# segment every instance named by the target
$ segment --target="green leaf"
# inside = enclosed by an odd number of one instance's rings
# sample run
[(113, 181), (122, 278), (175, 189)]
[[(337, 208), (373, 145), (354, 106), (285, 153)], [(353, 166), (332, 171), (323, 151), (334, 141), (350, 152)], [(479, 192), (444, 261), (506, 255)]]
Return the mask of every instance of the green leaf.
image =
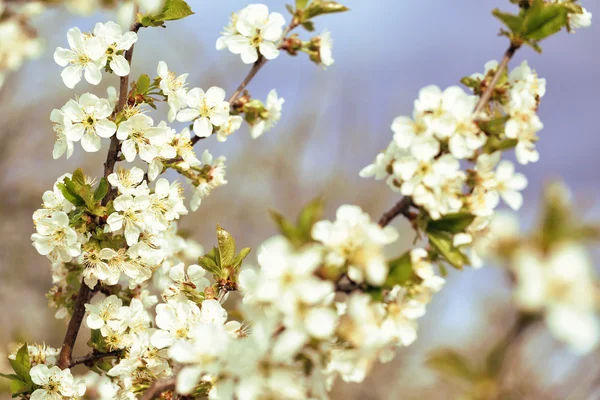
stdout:
[(426, 365), (437, 372), (450, 377), (463, 379), (469, 382), (473, 382), (478, 379), (478, 374), (470, 366), (466, 358), (452, 350), (438, 350), (429, 356), (426, 361)]
[(502, 116), (497, 118), (493, 118), (488, 121), (479, 121), (477, 122), (480, 129), (489, 135), (498, 135), (504, 133), (506, 122), (511, 118), (508, 116)]
[(535, 41), (539, 41), (548, 37), (558, 32), (568, 24), (568, 17), (569, 11), (559, 3), (553, 4), (548, 4), (541, 0), (534, 0), (533, 4), (525, 13), (523, 20), (523, 25), (522, 34), (524, 38)]
[(295, 11), (293, 6), (289, 4), (286, 4), (285, 6), (289, 13), (293, 15), (295, 14)]
[(428, 229), (453, 233), (457, 233), (464, 232), (467, 227), (472, 223), (475, 218), (475, 216), (467, 212), (460, 212), (446, 215), (440, 219), (436, 220), (430, 220), (428, 223)]
[(199, 265), (206, 270), (214, 275), (220, 275), (221, 271), (221, 269), (217, 264), (214, 259), (210, 258), (210, 257), (205, 255), (205, 256), (199, 258), (198, 261), (198, 265)]
[(309, 0), (296, 0), (296, 9), (299, 10), (303, 10), (306, 6)]
[(433, 230), (429, 230), (427, 233), (431, 245), (453, 266), (458, 269), (462, 269), (464, 265), (470, 263), (469, 259), (457, 248), (452, 245), (452, 235), (446, 232)]
[(519, 34), (521, 31), (523, 23), (523, 18), (520, 16), (502, 12), (498, 9), (493, 9), (492, 14), (507, 26), (512, 33)]
[(185, 0), (166, 0), (165, 5), (161, 14), (156, 20), (165, 21), (177, 20), (182, 19), (191, 15), (195, 14)]
[(251, 251), (251, 248), (243, 248), (240, 252), (235, 258), (232, 263), (231, 266), (235, 268), (238, 268)]
[(385, 288), (390, 289), (397, 285), (401, 285), (405, 284), (410, 280), (413, 275), (412, 263), (409, 251), (400, 257), (393, 260), (389, 261), (389, 273), (387, 278), (383, 286)]
[(29, 381), (27, 382), (19, 380), (13, 380), (10, 385), (10, 389), (12, 393), (12, 397), (14, 398), (18, 397), (22, 394), (33, 392), (34, 388), (34, 386), (33, 382)]
[(146, 74), (144, 74), (139, 77), (137, 81), (136, 86), (137, 93), (138, 93), (143, 95), (147, 93), (150, 87), (151, 81), (150, 77)]
[(31, 380), (29, 373), (29, 371), (31, 368), (30, 360), (27, 342), (18, 350), (15, 360), (9, 359), (9, 362), (13, 368), (13, 369), (16, 374), (22, 381), (26, 382), (30, 382)]
[(94, 200), (99, 201), (103, 199), (106, 195), (108, 192), (108, 184), (107, 180), (103, 177), (100, 181), (98, 185), (98, 186), (94, 192), (93, 196)]
[(20, 380), (20, 379), (17, 375), (13, 374), (6, 374), (0, 373), (0, 377), (2, 377), (11, 380)]
[(75, 186), (77, 188), (82, 187), (86, 184), (85, 177), (85, 176), (81, 168), (78, 168), (73, 174), (71, 180)]
[(315, 30), (315, 26), (313, 22), (311, 21), (307, 21), (301, 24), (303, 28), (305, 28), (307, 31), (312, 32)]
[(279, 212), (274, 210), (268, 210), (271, 216), (277, 226), (280, 233), (289, 240), (296, 244), (300, 240), (297, 228)]
[(335, 1), (319, 0), (314, 0), (310, 5), (305, 11), (304, 16), (303, 22), (315, 17), (326, 14), (344, 12), (350, 9)]
[(515, 147), (518, 143), (517, 139), (499, 139), (496, 137), (489, 137), (484, 148), (485, 153), (491, 154), (497, 151), (502, 151), (510, 149)]
[(322, 197), (318, 197), (307, 204), (302, 210), (298, 216), (297, 221), (297, 226), (299, 230), (301, 235), (310, 240), (313, 226), (315, 223), (323, 219), (323, 215), (325, 203)]
[(233, 261), (235, 257), (236, 249), (235, 241), (231, 235), (219, 225), (217, 225), (217, 234), (219, 254), (221, 262), (221, 266), (230, 266)]
[(85, 201), (78, 195), (73, 193), (68, 189), (66, 185), (62, 183), (58, 183), (57, 186), (61, 191), (66, 200), (76, 206), (81, 206), (85, 204)]

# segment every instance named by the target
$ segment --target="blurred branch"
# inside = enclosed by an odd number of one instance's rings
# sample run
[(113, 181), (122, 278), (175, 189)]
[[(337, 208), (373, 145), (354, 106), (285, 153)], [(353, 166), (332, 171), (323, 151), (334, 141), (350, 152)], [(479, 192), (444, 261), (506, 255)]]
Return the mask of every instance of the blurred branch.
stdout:
[(411, 206), (413, 205), (411, 197), (407, 196), (394, 205), (389, 211), (385, 212), (379, 220), (379, 226), (383, 227), (387, 226), (390, 222), (398, 216), (403, 215), (410, 220), (414, 219), (412, 214), (409, 212)]
[(117, 357), (121, 355), (123, 351), (121, 350), (116, 350), (111, 352), (103, 353), (98, 353), (94, 352), (87, 355), (81, 357), (77, 357), (73, 358), (69, 366), (70, 367), (80, 364), (85, 364), (92, 363), (95, 361), (110, 357)]
[(143, 395), (142, 400), (150, 400), (155, 398), (159, 396), (162, 392), (170, 391), (175, 389), (176, 380), (174, 377), (168, 379), (155, 381), (150, 387)]

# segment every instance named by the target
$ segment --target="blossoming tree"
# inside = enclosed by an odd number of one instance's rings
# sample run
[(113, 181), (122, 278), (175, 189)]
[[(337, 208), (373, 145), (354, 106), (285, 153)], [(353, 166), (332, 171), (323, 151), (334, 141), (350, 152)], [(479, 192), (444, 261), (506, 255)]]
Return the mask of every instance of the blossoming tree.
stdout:
[[(228, 50), (252, 67), (230, 96), (220, 87), (199, 88), (160, 61), (138, 77), (130, 77), (134, 48), (143, 30), (160, 27), (194, 14), (185, 0), (147, 1), (139, 0), (120, 3), (118, 22), (98, 22), (90, 33), (69, 28), (66, 45), (53, 53), (65, 86), (74, 90), (83, 79), (95, 86), (110, 73), (119, 76), (120, 85), (104, 94), (80, 93), (49, 115), (56, 137), (53, 158), (70, 157), (80, 142), (83, 152), (108, 150), (102, 178), (88, 177), (81, 168), (58, 177), (52, 189), (43, 194), (43, 207), (34, 213), (33, 247), (50, 261), (54, 284), (47, 296), (58, 317), (69, 321), (61, 349), (25, 343), (9, 359), (15, 373), (7, 375), (14, 397), (37, 399), (75, 399), (95, 393), (101, 398), (320, 399), (326, 399), (335, 379), (362, 382), (376, 363), (392, 360), (398, 347), (410, 346), (417, 338), (417, 323), (433, 296), (442, 289), (447, 268), (479, 267), (490, 254), (505, 259), (516, 279), (516, 301), (526, 311), (543, 315), (552, 333), (582, 353), (594, 349), (600, 339), (592, 269), (576, 239), (592, 235), (587, 227), (549, 226), (565, 208), (550, 207), (555, 214), (530, 242), (515, 238), (506, 219), (494, 215), (501, 200), (514, 210), (520, 209), (527, 180), (504, 155), (514, 150), (519, 165), (539, 161), (535, 143), (543, 126), (536, 112), (546, 91), (545, 81), (525, 62), (510, 70), (511, 57), (524, 45), (541, 52), (540, 42), (565, 28), (570, 31), (590, 25), (592, 16), (575, 0), (512, 0), (517, 13), (492, 12), (502, 22), (509, 47), (501, 61), (485, 63), (484, 71), (461, 79), (464, 88), (428, 86), (419, 92), (412, 115), (395, 118), (391, 143), (359, 175), (385, 181), (399, 196), (399, 202), (376, 222), (356, 205), (340, 205), (334, 221), (323, 220), (321, 199), (309, 203), (294, 221), (272, 211), (281, 235), (266, 240), (258, 252), (258, 270), (243, 264), (251, 249), (239, 249), (231, 234), (217, 225), (215, 248), (202, 255), (196, 244), (178, 235), (177, 222), (191, 210), (196, 211), (213, 190), (227, 183), (224, 157), (214, 157), (197, 142), (214, 137), (222, 143), (246, 123), (254, 139), (272, 129), (281, 117), (284, 101), (274, 89), (263, 103), (245, 89), (266, 63), (286, 53), (293, 56), (304, 53), (322, 69), (334, 64), (330, 31), (303, 40), (302, 28), (310, 36), (322, 15), (348, 11), (342, 3), (325, 0), (296, 0), (287, 17), (255, 3), (234, 14), (216, 42), (216, 50)], [(36, 11), (33, 5), (7, 0), (0, 4), (0, 26), (13, 35), (30, 34), (24, 21)], [(400, 234), (388, 224), (399, 215), (411, 221), (419, 246), (405, 252), (393, 247)], [(5, 62), (0, 44), (2, 74), (37, 52), (37, 39), (31, 34), (32, 45)], [(72, 354), (82, 324), (91, 330), (88, 355)], [(194, 191), (190, 203), (183, 198), (183, 184), (162, 177), (167, 170), (175, 170)], [(169, 106), (166, 119), (149, 117), (148, 112), (163, 100)], [(71, 368), (82, 364), (90, 369), (85, 379), (73, 376)], [(221, 304), (232, 296), (240, 296), (237, 308), (227, 311)], [(383, 256), (386, 246), (399, 254), (390, 261)], [(186, 126), (179, 132), (169, 126), (179, 122)], [(184, 255), (198, 260), (185, 266)], [(65, 1), (71, 8), (80, 3)]]

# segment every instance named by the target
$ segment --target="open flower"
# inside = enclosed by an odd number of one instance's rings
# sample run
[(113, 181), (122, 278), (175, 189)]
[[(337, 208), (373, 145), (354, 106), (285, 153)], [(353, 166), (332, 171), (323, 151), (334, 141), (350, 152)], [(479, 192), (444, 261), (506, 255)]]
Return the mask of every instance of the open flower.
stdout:
[(235, 54), (240, 54), (243, 62), (247, 64), (251, 64), (257, 61), (259, 56), (259, 52), (267, 59), (271, 60), (275, 58), (279, 55), (279, 50), (277, 44), (283, 33), (284, 17), (279, 13), (274, 12), (269, 14), (268, 6), (262, 4), (251, 4), (240, 12), (235, 25), (238, 34), (232, 36), (227, 39), (227, 45), (230, 51)]
[(101, 147), (101, 138), (109, 138), (114, 135), (117, 129), (116, 124), (108, 119), (113, 110), (108, 100), (99, 98), (91, 93), (85, 93), (79, 97), (78, 101), (73, 100), (69, 100), (62, 109), (65, 117), (65, 134), (67, 139), (76, 142), (80, 140), (85, 151), (90, 152), (97, 152)]
[(90, 35), (88, 36), (84, 35), (78, 28), (74, 27), (67, 32), (67, 37), (71, 50), (60, 47), (57, 48), (54, 54), (54, 59), (56, 63), (65, 68), (61, 74), (63, 81), (68, 88), (73, 89), (75, 85), (81, 81), (81, 77), (84, 71), (86, 81), (94, 85), (99, 84), (102, 78), (101, 69), (103, 66), (100, 60), (106, 51), (106, 44), (99, 38)]
[(135, 32), (129, 31), (123, 34), (121, 27), (115, 23), (111, 21), (104, 23), (96, 23), (92, 34), (103, 41), (103, 47), (106, 49), (99, 61), (101, 66), (108, 64), (113, 72), (119, 76), (127, 76), (130, 72), (130, 66), (123, 53), (131, 48), (138, 38)]
[(283, 98), (279, 98), (276, 90), (274, 89), (269, 92), (266, 101), (265, 108), (267, 112), (266, 118), (262, 118), (251, 127), (251, 135), (254, 140), (275, 126), (281, 118), (282, 112), (282, 107), (285, 101)]
[(211, 135), (213, 131), (213, 125), (218, 127), (226, 123), (229, 117), (230, 104), (225, 99), (226, 93), (222, 88), (216, 87), (211, 87), (205, 92), (199, 88), (192, 89), (187, 95), (187, 104), (188, 108), (181, 110), (177, 116), (178, 121), (185, 122), (194, 120), (193, 129), (196, 136), (203, 137), (207, 137)]
[(68, 262), (74, 257), (78, 256), (81, 252), (81, 244), (78, 240), (77, 233), (69, 225), (69, 218), (67, 214), (61, 211), (56, 211), (50, 214), (50, 218), (43, 218), (35, 222), (37, 233), (32, 234), (31, 238), (36, 249), (41, 255), (47, 255), (50, 259)]
[(159, 86), (163, 93), (167, 98), (169, 109), (168, 117), (171, 122), (175, 119), (177, 112), (181, 109), (186, 106), (187, 97), (186, 86), (187, 73), (177, 76), (171, 71), (169, 70), (167, 65), (164, 61), (160, 61), (157, 70), (158, 75), (161, 79)]
[(124, 227), (124, 233), (128, 245), (131, 246), (138, 242), (139, 236), (143, 232), (145, 211), (149, 208), (150, 202), (148, 195), (142, 195), (134, 197), (130, 195), (121, 195), (115, 199), (113, 204), (116, 211), (109, 215), (107, 222), (109, 230), (113, 232), (118, 231)]
[(128, 162), (132, 162), (136, 157), (136, 153), (144, 161), (149, 163), (159, 156), (166, 158), (174, 158), (176, 154), (174, 149), (168, 145), (171, 134), (171, 130), (164, 122), (155, 127), (152, 118), (143, 114), (136, 114), (120, 124), (117, 131), (117, 138), (123, 141), (122, 146), (122, 152)]
[(31, 396), (31, 400), (56, 400), (64, 398), (74, 399), (83, 396), (86, 390), (86, 385), (82, 382), (75, 382), (73, 377), (69, 369), (61, 370), (58, 366), (49, 367), (43, 364), (39, 364), (31, 368), (29, 372), (32, 380), (39, 388), (34, 391)]

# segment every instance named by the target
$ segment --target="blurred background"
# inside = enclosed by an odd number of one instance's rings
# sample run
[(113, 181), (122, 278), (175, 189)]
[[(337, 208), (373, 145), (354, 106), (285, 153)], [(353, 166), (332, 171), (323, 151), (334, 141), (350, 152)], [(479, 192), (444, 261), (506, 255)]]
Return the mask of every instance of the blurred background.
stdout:
[[(511, 10), (508, 0), (399, 1), (395, 0), (343, 0), (352, 12), (317, 18), (317, 33), (326, 28), (333, 33), (335, 65), (324, 72), (301, 54), (295, 58), (283, 53), (261, 71), (249, 87), (250, 94), (263, 100), (272, 87), (286, 100), (280, 124), (257, 140), (252, 140), (245, 127), (223, 144), (211, 138), (195, 146), (199, 154), (206, 147), (215, 155), (226, 155), (229, 184), (214, 191), (197, 212), (184, 218), (181, 226), (206, 247), (214, 245), (214, 226), (219, 223), (232, 233), (240, 245), (255, 247), (276, 232), (267, 212), (270, 206), (292, 217), (304, 203), (319, 195), (326, 196), (330, 219), (339, 205), (349, 203), (360, 205), (376, 219), (398, 199), (384, 183), (358, 178), (358, 171), (392, 140), (390, 124), (397, 115), (409, 115), (420, 88), (433, 83), (442, 87), (458, 84), (461, 77), (483, 71), (484, 62), (502, 57), (508, 41), (497, 36), (501, 24), (489, 14), (494, 7)], [(33, 211), (40, 207), (42, 192), (51, 188), (56, 178), (81, 166), (87, 175), (100, 176), (108, 142), (98, 154), (84, 153), (78, 144), (71, 159), (52, 160), (53, 134), (49, 113), (75, 95), (62, 84), (59, 67), (51, 57), (56, 46), (66, 46), (66, 31), (73, 26), (90, 31), (97, 21), (114, 20), (114, 12), (99, 12), (87, 18), (73, 16), (62, 9), (51, 9), (35, 19), (36, 28), (47, 44), (42, 57), (9, 76), (0, 92), (0, 305), (0, 349), (16, 339), (35, 341), (58, 347), (64, 334), (65, 322), (55, 320), (43, 294), (52, 286), (49, 264), (30, 244)], [(538, 148), (542, 158), (538, 163), (517, 167), (530, 179), (520, 217), (525, 228), (534, 222), (543, 184), (557, 176), (565, 180), (590, 218), (600, 217), (599, 132), (597, 128), (600, 85), (600, 23), (571, 35), (562, 33), (543, 44), (544, 53), (540, 55), (525, 47), (510, 64), (513, 68), (525, 58), (549, 83), (539, 114), (545, 125)], [(402, 350), (394, 362), (378, 366), (368, 381), (360, 385), (338, 385), (334, 397), (341, 399), (475, 399), (427, 368), (423, 362), (431, 351), (441, 348), (454, 348), (476, 365), (513, 323), (515, 312), (510, 303), (509, 282), (503, 269), (491, 267), (450, 273), (446, 287), (434, 299), (420, 325), (420, 337), (412, 347)], [(190, 0), (195, 16), (167, 25), (166, 29), (142, 29), (135, 50), (131, 76), (146, 73), (155, 77), (157, 61), (163, 60), (178, 74), (189, 72), (189, 85), (207, 88), (216, 84), (231, 93), (249, 70), (235, 54), (215, 51), (215, 42), (231, 13), (248, 5), (246, 0)], [(525, 359), (515, 364), (508, 379), (519, 390), (517, 398), (548, 399), (600, 399), (593, 387), (600, 386), (599, 353), (578, 359), (539, 328), (526, 337), (535, 336)], [(83, 82), (77, 86), (76, 93), (91, 92), (104, 97), (108, 85), (118, 86), (118, 77), (106, 75), (98, 88)], [(409, 247), (414, 236), (404, 221), (393, 222), (405, 234), (390, 256), (401, 254)], [(285, 14), (284, 1), (263, 0), (271, 9)], [(600, 1), (582, 1), (584, 7), (600, 16)], [(305, 40), (311, 33), (298, 31)]]

